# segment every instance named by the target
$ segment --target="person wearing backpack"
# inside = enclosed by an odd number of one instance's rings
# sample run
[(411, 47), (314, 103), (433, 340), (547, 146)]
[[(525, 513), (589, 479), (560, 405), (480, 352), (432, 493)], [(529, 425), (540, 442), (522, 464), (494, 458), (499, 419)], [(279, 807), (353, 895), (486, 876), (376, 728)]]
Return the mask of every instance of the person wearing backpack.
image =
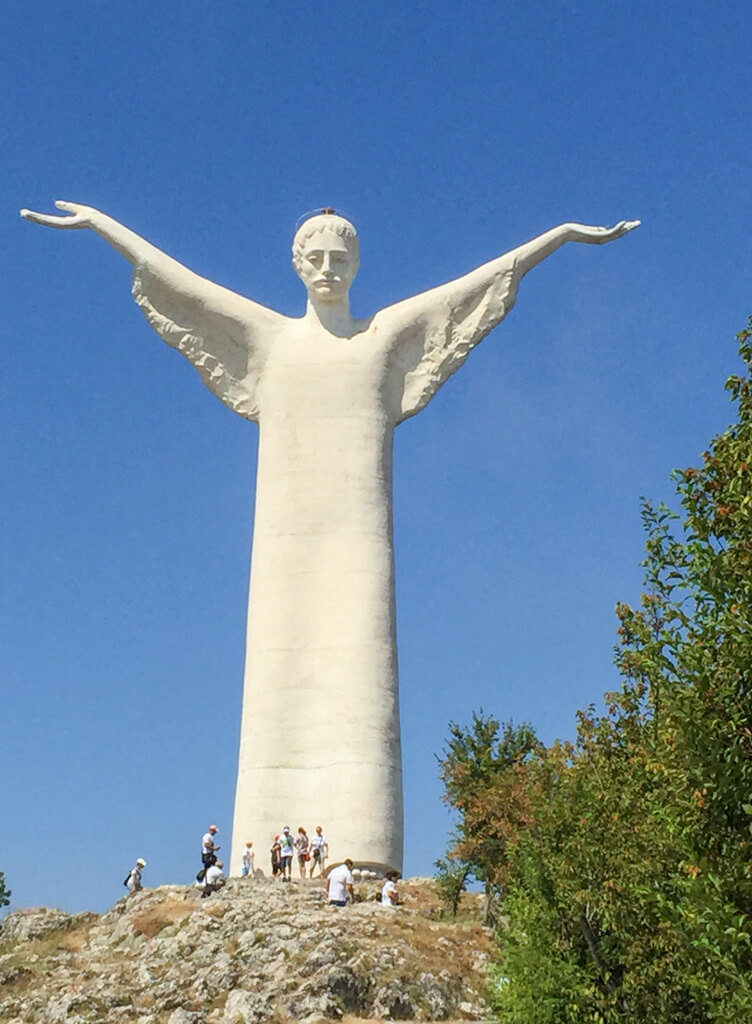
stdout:
[(132, 896), (143, 888), (142, 883), (142, 869), (148, 864), (144, 859), (140, 858), (136, 861), (136, 865), (129, 873), (122, 883), (128, 888), (128, 896)]

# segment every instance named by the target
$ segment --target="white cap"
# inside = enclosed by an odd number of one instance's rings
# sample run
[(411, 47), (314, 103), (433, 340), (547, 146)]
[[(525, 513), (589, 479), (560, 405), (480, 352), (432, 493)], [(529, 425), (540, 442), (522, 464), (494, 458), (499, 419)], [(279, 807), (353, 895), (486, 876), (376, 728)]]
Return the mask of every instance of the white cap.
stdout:
[(138, 867), (143, 867), (147, 866), (147, 862), (143, 859), (139, 858), (136, 863)]

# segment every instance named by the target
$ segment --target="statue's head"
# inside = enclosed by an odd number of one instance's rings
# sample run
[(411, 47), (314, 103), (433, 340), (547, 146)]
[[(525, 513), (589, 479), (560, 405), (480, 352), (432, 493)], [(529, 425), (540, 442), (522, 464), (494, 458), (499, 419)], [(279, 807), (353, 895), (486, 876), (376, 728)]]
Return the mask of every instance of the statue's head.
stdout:
[(312, 297), (324, 302), (338, 302), (346, 297), (359, 266), (359, 242), (355, 228), (350, 222), (332, 211), (325, 211), (304, 221), (294, 237), (292, 249), (294, 268)]

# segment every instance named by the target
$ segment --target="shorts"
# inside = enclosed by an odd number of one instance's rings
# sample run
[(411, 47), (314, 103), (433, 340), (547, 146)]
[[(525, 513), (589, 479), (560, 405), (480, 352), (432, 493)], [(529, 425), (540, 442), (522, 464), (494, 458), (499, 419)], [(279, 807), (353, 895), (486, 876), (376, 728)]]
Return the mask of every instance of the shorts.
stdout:
[(317, 848), (312, 851), (312, 857), (314, 861), (320, 861), (322, 858), (322, 852), (320, 848)]
[(346, 900), (329, 900), (329, 905), (340, 907), (344, 907), (348, 904)]
[(283, 868), (291, 865), (292, 861), (292, 855), (282, 855), (280, 858), (280, 864)]

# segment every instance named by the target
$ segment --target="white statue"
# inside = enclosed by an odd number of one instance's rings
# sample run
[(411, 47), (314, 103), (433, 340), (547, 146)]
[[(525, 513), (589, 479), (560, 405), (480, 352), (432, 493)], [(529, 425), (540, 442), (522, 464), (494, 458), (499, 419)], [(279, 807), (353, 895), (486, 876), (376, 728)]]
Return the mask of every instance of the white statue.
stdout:
[(235, 412), (261, 425), (248, 621), (244, 700), (235, 813), (232, 873), (239, 874), (242, 849), (249, 838), (262, 848), (285, 825), (325, 826), (331, 863), (349, 856), (362, 868), (402, 866), (402, 793), (392, 530), (392, 439), (395, 426), (424, 408), (475, 347), (512, 309), (521, 277), (566, 242), (604, 243), (620, 237), (640, 224), (623, 221), (611, 229), (565, 223), (458, 279), (388, 307), (366, 320), (351, 317), (348, 291), (358, 269), (359, 245), (354, 226), (329, 209), (303, 222), (293, 241), (293, 265), (309, 293), (304, 317), (286, 317), (200, 277), (98, 209), (58, 201), (66, 216), (48, 216), (23, 209), (22, 216), (36, 223), (63, 229), (92, 228), (135, 266), (133, 294), (151, 326), (196, 367), (208, 388)]

